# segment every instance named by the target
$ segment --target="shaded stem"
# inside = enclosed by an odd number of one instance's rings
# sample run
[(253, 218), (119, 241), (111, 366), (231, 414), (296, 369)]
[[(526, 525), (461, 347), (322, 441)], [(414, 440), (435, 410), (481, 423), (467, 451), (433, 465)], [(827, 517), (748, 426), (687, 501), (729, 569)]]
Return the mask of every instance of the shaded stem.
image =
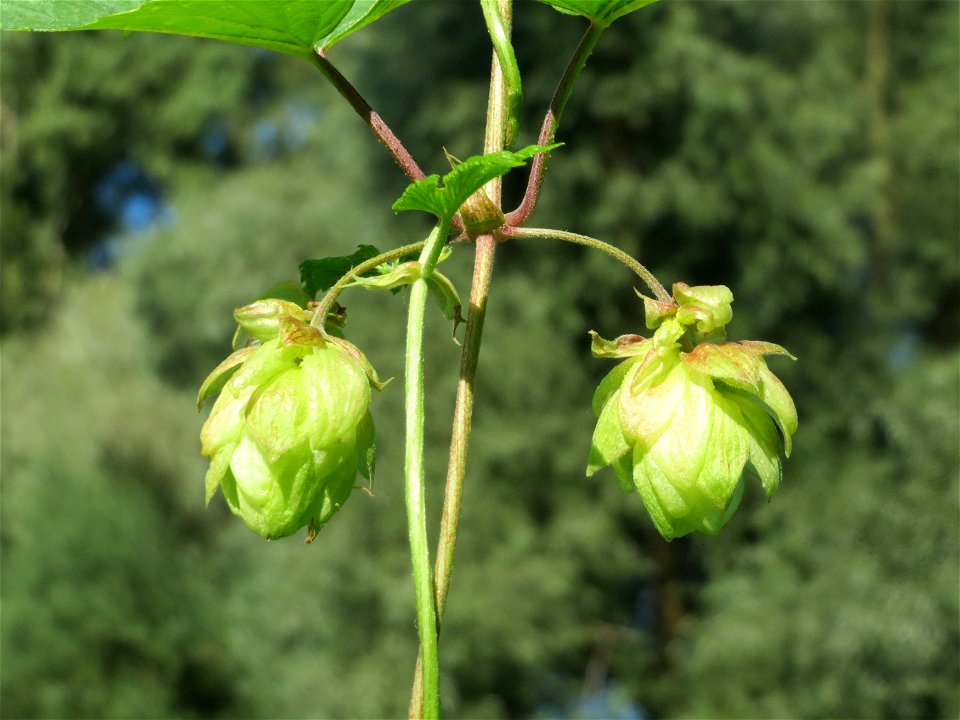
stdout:
[[(550, 145), (554, 141), (562, 113), (569, 98), (575, 81), (578, 77), (604, 28), (591, 23), (574, 52), (560, 80), (543, 121), (537, 145)], [(527, 222), (536, 205), (551, 153), (540, 153), (532, 159), (530, 174), (523, 199), (518, 207), (506, 215), (506, 225), (519, 226)]]
[(635, 272), (660, 301), (672, 302), (672, 297), (650, 271), (630, 255), (612, 245), (591, 237), (575, 233), (560, 230), (537, 228), (505, 228), (500, 231), (503, 238), (533, 238), (554, 239), (590, 247), (610, 255)]
[(327, 315), (331, 310), (341, 291), (347, 287), (357, 278), (384, 263), (397, 259), (415, 252), (422, 251), (427, 241), (420, 241), (382, 253), (353, 267), (336, 281), (328, 290), (317, 307), (311, 320), (311, 324), (315, 327), (321, 327)]
[(369, 126), (377, 138), (385, 147), (406, 175), (413, 181), (423, 179), (425, 174), (401, 142), (381, 117), (367, 102), (341, 72), (331, 63), (322, 50), (317, 50), (314, 54), (315, 61), (320, 70), (342, 97), (346, 99), (365, 123)]

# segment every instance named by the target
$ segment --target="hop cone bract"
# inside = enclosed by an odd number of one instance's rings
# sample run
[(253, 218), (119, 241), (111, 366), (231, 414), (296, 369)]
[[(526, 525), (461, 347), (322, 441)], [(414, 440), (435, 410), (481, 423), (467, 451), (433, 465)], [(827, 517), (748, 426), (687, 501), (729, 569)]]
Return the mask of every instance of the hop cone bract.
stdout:
[[(358, 468), (364, 469), (372, 454), (373, 426), (368, 407), (372, 393), (367, 363), (358, 350), (345, 341), (326, 336), (296, 316), (280, 314), (271, 338), (258, 345), (238, 350), (211, 374), (201, 391), (201, 401), (222, 386), (211, 413), (201, 430), (201, 453), (212, 461), (206, 476), (207, 502), (219, 486), (231, 510), (260, 535), (269, 539), (287, 536), (308, 525), (317, 530), (339, 509), (351, 493)], [(257, 336), (270, 337), (269, 329)], [(236, 316), (244, 323), (242, 309)]]
[(746, 477), (757, 476), (768, 495), (773, 495), (781, 480), (782, 457), (790, 454), (793, 434), (797, 431), (797, 416), (793, 401), (782, 383), (767, 367), (763, 355), (789, 353), (775, 344), (759, 342), (727, 342), (724, 327), (731, 318), (732, 293), (724, 286), (690, 287), (680, 283), (674, 286), (674, 303), (645, 300), (647, 326), (656, 331), (651, 339), (632, 334), (607, 342), (594, 335), (594, 353), (599, 356), (627, 358), (602, 381), (593, 400), (598, 419), (587, 474), (611, 464), (624, 489), (637, 489), (660, 534), (669, 539), (698, 531), (713, 535), (720, 530), (740, 504)]

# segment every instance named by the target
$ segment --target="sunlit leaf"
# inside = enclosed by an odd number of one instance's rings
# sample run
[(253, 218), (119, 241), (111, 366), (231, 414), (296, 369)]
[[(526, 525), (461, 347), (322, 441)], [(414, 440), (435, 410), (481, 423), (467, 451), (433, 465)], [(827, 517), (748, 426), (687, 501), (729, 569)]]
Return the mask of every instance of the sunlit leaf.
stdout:
[(260, 47), (303, 58), (311, 58), (315, 49), (325, 49), (409, 0), (223, 0), (4, 0), (0, 8), (0, 29), (52, 31), (106, 29), (161, 32), (211, 38)]
[(657, 0), (540, 0), (552, 6), (557, 10), (566, 14), (579, 15), (602, 27), (608, 26), (615, 20), (629, 13), (641, 9)]
[(410, 1), (411, 0), (353, 0), (351, 9), (346, 13), (334, 29), (313, 44), (315, 49), (319, 50), (328, 48), (354, 32), (378, 19), (392, 10)]

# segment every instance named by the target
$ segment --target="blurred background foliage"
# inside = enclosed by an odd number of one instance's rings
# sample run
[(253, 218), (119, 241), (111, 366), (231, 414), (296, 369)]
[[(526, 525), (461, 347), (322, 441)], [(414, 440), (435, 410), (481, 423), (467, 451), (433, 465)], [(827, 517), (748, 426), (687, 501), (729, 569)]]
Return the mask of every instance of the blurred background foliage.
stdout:
[[(602, 39), (570, 103), (535, 224), (572, 229), (606, 239), (642, 259), (664, 282), (727, 283), (736, 295), (733, 335), (782, 343), (801, 359), (775, 365), (797, 401), (802, 424), (781, 491), (768, 505), (755, 487), (720, 538), (661, 541), (634, 495), (623, 495), (610, 473), (582, 476), (592, 427), (590, 392), (609, 364), (589, 358), (588, 329), (610, 336), (642, 329), (633, 277), (606, 257), (538, 240), (499, 248), (480, 372), (478, 404), (456, 568), (441, 645), (444, 709), (449, 717), (958, 717), (958, 699), (958, 432), (960, 305), (958, 250), (958, 6), (954, 1), (660, 3), (617, 22)], [(401, 392), (394, 384), (375, 399), (381, 470), (371, 497), (360, 491), (310, 547), (297, 538), (266, 544), (232, 518), (219, 497), (204, 511), (195, 388), (229, 348), (232, 310), (295, 272), (304, 258), (348, 253), (360, 242), (390, 247), (420, 239), (428, 220), (389, 212), (406, 181), (356, 117), (306, 62), (213, 42), (157, 36), (5, 34), (2, 39), (2, 268), (2, 717), (390, 717), (404, 714), (416, 648), (401, 488)], [(472, 3), (413, 2), (337, 48), (334, 57), (430, 171), (443, 171), (442, 147), (461, 157), (480, 152), (489, 55), (479, 10)], [(538, 4), (517, 2), (514, 34), (527, 93), (522, 144), (530, 141), (581, 24)], [(438, 512), (458, 355), (440, 314), (430, 320), (428, 435), (431, 505)], [(386, 377), (402, 371), (403, 295), (348, 293), (349, 333)], [(460, 246), (444, 267), (467, 295), (472, 252)], [(524, 181), (520, 170), (506, 182), (509, 205)]]

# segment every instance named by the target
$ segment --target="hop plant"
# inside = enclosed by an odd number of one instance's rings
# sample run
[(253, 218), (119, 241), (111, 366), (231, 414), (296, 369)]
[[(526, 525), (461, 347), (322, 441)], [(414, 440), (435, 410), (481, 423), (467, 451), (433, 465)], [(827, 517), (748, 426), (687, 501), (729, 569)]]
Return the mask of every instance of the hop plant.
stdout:
[(652, 339), (630, 334), (609, 342), (592, 333), (595, 356), (628, 358), (605, 376), (592, 400), (597, 420), (587, 471), (588, 476), (610, 464), (625, 490), (636, 488), (658, 530), (667, 540), (699, 531), (715, 536), (740, 504), (747, 476), (758, 477), (769, 497), (776, 491), (782, 476), (782, 457), (789, 457), (798, 422), (795, 406), (786, 388), (767, 366), (763, 356), (774, 354), (793, 356), (776, 344), (752, 341), (726, 342), (725, 326), (732, 318), (732, 293), (724, 286), (688, 286), (680, 282), (673, 286), (673, 303), (644, 299), (646, 327), (655, 330)]
[(305, 310), (287, 301), (263, 300), (235, 311), (240, 327), (263, 343), (235, 351), (209, 375), (200, 390), (199, 403), (219, 391), (214, 407), (201, 432), (201, 453), (212, 461), (206, 476), (206, 499), (208, 503), (219, 486), (232, 512), (240, 516), (253, 531), (268, 539), (285, 537), (308, 525), (311, 539), (350, 496), (358, 469), (369, 477), (373, 469), (374, 429), (368, 409), (372, 386), (379, 387), (375, 374), (359, 350), (346, 341), (323, 334), (304, 320)]

